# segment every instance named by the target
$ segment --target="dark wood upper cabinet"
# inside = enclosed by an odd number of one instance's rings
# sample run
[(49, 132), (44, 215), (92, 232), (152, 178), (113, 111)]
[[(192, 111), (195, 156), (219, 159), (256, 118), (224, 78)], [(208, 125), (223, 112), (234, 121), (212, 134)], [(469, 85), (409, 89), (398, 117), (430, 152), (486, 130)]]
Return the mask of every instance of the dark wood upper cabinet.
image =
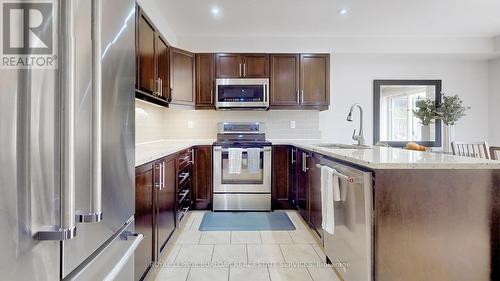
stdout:
[(216, 78), (269, 78), (269, 55), (265, 54), (252, 54), (220, 53), (216, 55)]
[(194, 165), (194, 172), (193, 193), (194, 209), (200, 209), (207, 210), (211, 209), (212, 193), (212, 146), (198, 146), (195, 148)]
[(238, 78), (242, 77), (243, 73), (242, 64), (242, 58), (240, 54), (215, 54), (216, 66), (216, 78)]
[(169, 47), (165, 40), (162, 37), (158, 35), (157, 40), (157, 64), (158, 78), (161, 82), (157, 86), (162, 88), (159, 91), (161, 97), (170, 102), (169, 92), (170, 88), (169, 82), (170, 84), (169, 77)]
[(265, 54), (244, 54), (243, 57), (243, 61), (242, 72), (244, 78), (269, 78), (269, 55)]
[(298, 106), (300, 102), (299, 76), (300, 58), (298, 54), (271, 54), (270, 93), (271, 91), (270, 100), (270, 106)]
[(290, 209), (291, 205), (290, 203), (292, 194), (291, 193), (291, 168), (294, 167), (293, 162), (294, 161), (291, 149), (291, 147), (284, 145), (278, 145), (272, 147), (272, 203), (273, 209)]
[(137, 82), (136, 86), (138, 90), (151, 94), (152, 94), (156, 91), (155, 87), (156, 79), (156, 47), (155, 45), (156, 29), (143, 12), (140, 9), (138, 13), (137, 36)]
[(202, 54), (196, 54), (196, 59), (195, 63), (196, 69), (196, 99), (195, 101), (196, 109), (214, 109), (214, 89), (215, 73), (214, 58), (214, 54), (208, 53)]
[(329, 105), (330, 97), (330, 58), (329, 54), (300, 54), (300, 77), (301, 99), (301, 105), (308, 106), (323, 106), (327, 107)]
[(159, 105), (168, 106), (169, 82), (169, 46), (152, 22), (138, 5), (137, 7), (136, 34), (136, 97)]
[(170, 48), (170, 66), (171, 102), (172, 104), (189, 105), (194, 105), (195, 73), (195, 58), (194, 54), (177, 48)]

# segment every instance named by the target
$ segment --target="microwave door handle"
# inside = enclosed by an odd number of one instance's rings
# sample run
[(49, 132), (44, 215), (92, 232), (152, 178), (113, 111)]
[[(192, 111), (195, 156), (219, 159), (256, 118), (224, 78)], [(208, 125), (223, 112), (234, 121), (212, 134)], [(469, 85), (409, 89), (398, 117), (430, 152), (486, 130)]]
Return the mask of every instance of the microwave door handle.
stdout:
[(73, 8), (74, 4), (74, 0), (59, 0), (59, 18), (61, 19), (60, 32), (60, 50), (62, 59), (62, 63), (59, 69), (59, 80), (61, 92), (60, 98), (61, 116), (61, 173), (60, 190), (61, 194), (60, 211), (60, 225), (46, 229), (37, 232), (37, 240), (57, 240), (61, 241), (71, 239), (76, 236), (75, 210), (75, 49)]
[(92, 138), (91, 175), (90, 200), (90, 210), (78, 212), (76, 216), (77, 221), (83, 223), (93, 223), (100, 222), (103, 216), (102, 211), (102, 76), (101, 39), (102, 17), (102, 0), (91, 0), (92, 12), (92, 91), (93, 95), (92, 102)]
[(264, 102), (267, 103), (268, 99), (267, 89), (267, 85), (264, 85)]

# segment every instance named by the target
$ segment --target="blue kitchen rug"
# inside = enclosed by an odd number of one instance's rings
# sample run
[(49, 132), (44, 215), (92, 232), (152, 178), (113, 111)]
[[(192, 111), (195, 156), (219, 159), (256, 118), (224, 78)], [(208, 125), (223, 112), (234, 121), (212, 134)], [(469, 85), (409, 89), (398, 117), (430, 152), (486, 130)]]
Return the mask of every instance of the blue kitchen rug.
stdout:
[(296, 229), (289, 217), (285, 212), (278, 211), (274, 212), (209, 212), (205, 213), (199, 228), (200, 231), (267, 231), (265, 230), (282, 231), (294, 230)]

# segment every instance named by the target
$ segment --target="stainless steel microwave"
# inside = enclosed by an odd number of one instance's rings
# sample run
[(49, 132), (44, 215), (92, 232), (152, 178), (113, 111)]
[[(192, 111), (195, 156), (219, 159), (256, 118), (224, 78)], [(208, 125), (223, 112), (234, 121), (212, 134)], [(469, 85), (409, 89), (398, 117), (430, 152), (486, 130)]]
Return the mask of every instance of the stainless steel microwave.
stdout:
[(247, 109), (266, 110), (269, 106), (269, 79), (262, 79), (243, 78), (239, 79), (216, 79), (216, 108), (221, 110), (228, 109)]

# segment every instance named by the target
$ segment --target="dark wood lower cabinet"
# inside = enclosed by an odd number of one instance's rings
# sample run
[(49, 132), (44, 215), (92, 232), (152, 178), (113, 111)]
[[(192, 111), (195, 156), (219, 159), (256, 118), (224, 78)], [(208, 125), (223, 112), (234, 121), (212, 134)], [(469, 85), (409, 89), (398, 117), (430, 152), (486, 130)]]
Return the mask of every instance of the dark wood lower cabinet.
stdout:
[(272, 209), (291, 209), (291, 194), (292, 180), (290, 172), (293, 166), (292, 159), (292, 154), (291, 147), (286, 145), (278, 145), (272, 147)]
[(211, 144), (206, 146), (198, 146), (195, 148), (194, 159), (193, 199), (193, 208), (200, 210), (207, 210), (211, 209), (212, 193), (212, 148)]
[(309, 222), (311, 226), (320, 237), (324, 236), (323, 235), (322, 222), (322, 209), (321, 186), (321, 169), (315, 165), (320, 164), (320, 155), (315, 154), (310, 158), (309, 175)]
[(158, 245), (158, 253), (162, 250), (170, 236), (175, 229), (175, 197), (176, 199), (175, 190), (175, 158), (171, 157), (160, 161), (161, 165), (160, 169), (163, 169), (163, 177), (162, 175), (163, 182), (161, 187), (157, 189), (157, 215)]
[(153, 164), (150, 163), (136, 168), (135, 209), (135, 231), (144, 235), (144, 239), (139, 245), (136, 251), (134, 260), (135, 264), (135, 280), (140, 280), (148, 270), (151, 263), (154, 259), (153, 244), (154, 246), (154, 233), (153, 229), (154, 225), (153, 221), (154, 213), (153, 195), (154, 191), (153, 184), (154, 180), (153, 175)]
[(145, 277), (150, 268), (152, 262), (158, 261), (159, 255), (164, 246), (175, 229), (175, 155), (146, 164), (136, 168), (136, 189), (135, 230), (144, 235), (144, 240), (138, 247), (135, 253), (135, 280), (139, 280)]
[(309, 167), (309, 163), (310, 153), (304, 150), (298, 149), (297, 152), (296, 178), (297, 194), (296, 205), (297, 209), (305, 221), (309, 221), (309, 203), (308, 199), (309, 187), (309, 173), (308, 171)]

